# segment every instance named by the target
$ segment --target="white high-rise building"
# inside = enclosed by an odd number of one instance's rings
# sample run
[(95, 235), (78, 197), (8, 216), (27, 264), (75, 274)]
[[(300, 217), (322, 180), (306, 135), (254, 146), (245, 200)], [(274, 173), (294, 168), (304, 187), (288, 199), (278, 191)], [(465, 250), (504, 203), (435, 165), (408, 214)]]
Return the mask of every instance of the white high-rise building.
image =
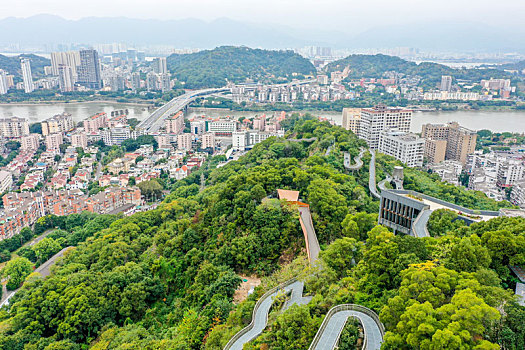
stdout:
[(452, 83), (452, 77), (450, 76), (442, 76), (441, 80), (440, 89), (441, 91), (445, 91), (449, 92), (451, 91)]
[(423, 164), (425, 140), (417, 136), (417, 135), (404, 132), (394, 129), (382, 130), (380, 140), (378, 151), (384, 154), (392, 156), (410, 167), (421, 167)]
[(77, 51), (72, 51), (68, 52), (55, 52), (51, 53), (51, 62), (52, 72), (54, 76), (59, 76), (59, 66), (64, 65), (70, 67), (72, 72), (73, 77), (73, 81), (76, 82), (78, 78), (77, 73), (77, 67), (80, 66), (80, 53)]
[(8, 90), (7, 76), (7, 72), (3, 71), (5, 70), (0, 69), (0, 95), (2, 94), (6, 94)]
[(158, 57), (160, 58), (155, 58), (153, 62), (153, 70), (155, 73), (162, 74), (167, 74), (168, 72), (167, 65), (167, 61), (165, 57)]
[(0, 136), (8, 138), (19, 138), (23, 136), (29, 135), (29, 125), (27, 119), (17, 117), (13, 116), (8, 118), (0, 119)]
[(192, 148), (192, 134), (188, 133), (182, 133), (184, 134), (179, 134), (177, 137), (177, 143), (178, 149), (183, 150), (191, 150)]
[(29, 93), (33, 91), (34, 91), (35, 87), (33, 81), (31, 70), (30, 61), (29, 59), (23, 59), (25, 58), (21, 59), (21, 67), (24, 85), (24, 87), (25, 93)]
[(358, 137), (365, 140), (371, 149), (378, 149), (380, 139), (380, 135), (382, 131), (394, 128), (402, 132), (408, 133), (410, 130), (410, 125), (412, 117), (412, 110), (397, 108), (391, 108), (384, 105), (379, 105), (372, 108), (365, 108), (361, 109), (361, 118), (358, 129)]
[(58, 68), (59, 83), (60, 91), (65, 92), (70, 92), (74, 90), (74, 85), (75, 79), (74, 77), (72, 68), (69, 66), (60, 64)]

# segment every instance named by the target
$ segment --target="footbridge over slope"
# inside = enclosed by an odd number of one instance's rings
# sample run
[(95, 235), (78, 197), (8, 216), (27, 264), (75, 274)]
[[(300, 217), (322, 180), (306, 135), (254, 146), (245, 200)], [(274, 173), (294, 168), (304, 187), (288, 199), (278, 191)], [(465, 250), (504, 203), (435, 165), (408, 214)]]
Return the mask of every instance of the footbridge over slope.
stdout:
[(285, 190), (279, 189), (277, 190), (279, 199), (284, 199), (298, 206), (300, 217), (300, 222), (301, 226), (305, 239), (306, 246), (308, 258), (311, 264), (315, 262), (318, 258), (320, 248), (314, 228), (309, 205), (305, 203), (299, 201), (299, 191)]
[[(384, 327), (375, 312), (363, 306), (350, 304), (342, 304), (334, 307), (328, 312), (309, 349), (316, 350), (331, 350), (337, 347), (340, 335), (349, 317), (357, 318), (363, 326), (364, 332), (364, 340), (362, 349), (369, 350), (379, 350), (381, 345), (384, 333)], [(304, 283), (299, 281), (294, 278), (266, 292), (257, 302), (253, 311), (252, 320), (249, 325), (234, 335), (226, 345), (223, 350), (241, 350), (245, 344), (259, 336), (267, 326), (268, 316), (275, 297), (280, 293), (290, 294), (290, 298), (283, 307), (284, 311), (293, 304), (302, 305), (310, 302), (313, 296), (303, 296)], [(305, 237), (308, 257), (311, 265), (317, 261), (320, 249), (313, 225), (309, 205), (299, 201), (299, 191), (277, 189), (279, 198), (284, 199), (298, 206), (301, 226)]]

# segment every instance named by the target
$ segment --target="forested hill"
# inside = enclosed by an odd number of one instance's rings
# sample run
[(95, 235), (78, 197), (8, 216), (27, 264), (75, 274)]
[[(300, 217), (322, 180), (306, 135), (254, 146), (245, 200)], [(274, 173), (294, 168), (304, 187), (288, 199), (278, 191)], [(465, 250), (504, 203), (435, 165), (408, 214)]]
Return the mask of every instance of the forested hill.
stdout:
[(168, 68), (175, 76), (179, 80), (186, 83), (187, 88), (223, 87), (229, 81), (240, 83), (245, 82), (247, 78), (256, 81), (286, 81), (297, 77), (294, 73), (301, 75), (315, 74), (315, 69), (310, 61), (291, 51), (282, 51), (253, 49), (245, 47), (222, 46), (211, 50), (206, 50), (190, 54), (172, 54), (167, 59)]
[(418, 64), (414, 62), (405, 60), (395, 56), (390, 56), (381, 54), (373, 55), (368, 55), (356, 54), (330, 63), (325, 67), (325, 71), (329, 73), (333, 71), (341, 71), (348, 66), (350, 67), (350, 73), (349, 78), (379, 78), (383, 77), (385, 72), (393, 71), (409, 75), (418, 75), (422, 77), (423, 82), (428, 82), (434, 84), (440, 81), (442, 75), (450, 75), (457, 79), (465, 79), (479, 82), (481, 79), (500, 78), (510, 78), (511, 74), (495, 69), (482, 69), (474, 68), (470, 69), (458, 68), (452, 68), (441, 64), (429, 62), (422, 62)]
[(9, 74), (13, 75), (18, 78), (22, 77), (20, 61), (21, 58), (28, 58), (31, 62), (31, 67), (32, 73), (34, 78), (42, 77), (44, 74), (44, 66), (50, 66), (50, 60), (44, 57), (32, 54), (23, 54), (16, 56), (10, 56), (0, 55), (0, 69), (6, 70)]
[[(75, 235), (84, 237), (47, 279), (30, 274), (21, 289), (10, 301), (9, 309), (0, 310), (0, 350), (45, 349), (177, 349), (182, 350), (221, 349), (235, 333), (248, 324), (257, 298), (277, 284), (296, 276), (305, 281), (305, 291), (314, 297), (307, 305), (293, 306), (281, 313), (285, 295), (279, 297), (269, 316), (269, 325), (257, 339), (246, 345), (245, 349), (307, 349), (327, 312), (334, 305), (345, 303), (361, 304), (377, 311), (386, 327), (385, 345), (387, 349), (498, 349), (500, 344), (506, 349), (523, 349), (525, 309), (515, 303), (512, 290), (516, 281), (508, 269), (509, 264), (525, 264), (525, 220), (518, 218), (501, 218), (467, 227), (433, 217), (433, 237), (422, 239), (395, 234), (377, 224), (378, 201), (367, 192), (369, 154), (364, 157), (365, 166), (352, 174), (344, 170), (343, 154), (348, 151), (354, 159), (365, 144), (349, 131), (312, 118), (295, 116), (282, 121), (290, 139), (311, 139), (297, 142), (273, 137), (259, 144), (237, 161), (215, 169), (220, 156), (213, 159), (187, 178), (174, 184), (169, 195), (157, 209), (90, 225), (86, 229), (99, 227), (96, 233), (77, 227), (71, 228)], [(309, 269), (297, 207), (276, 198), (278, 188), (300, 191), (300, 200), (310, 204), (312, 218), (322, 249), (318, 269)], [(231, 302), (245, 274), (262, 278), (262, 284), (246, 299), (238, 304)], [(411, 186), (445, 195), (451, 191), (420, 171)], [(345, 349), (356, 348), (360, 331), (352, 323), (343, 334)], [(453, 194), (462, 202), (474, 202), (485, 195), (457, 188)], [(387, 156), (378, 159), (379, 178), (397, 162)], [(498, 203), (487, 199), (479, 205), (483, 207), (499, 207)], [(58, 239), (67, 239), (67, 232), (62, 230)], [(205, 188), (201, 189), (201, 176), (205, 179)]]

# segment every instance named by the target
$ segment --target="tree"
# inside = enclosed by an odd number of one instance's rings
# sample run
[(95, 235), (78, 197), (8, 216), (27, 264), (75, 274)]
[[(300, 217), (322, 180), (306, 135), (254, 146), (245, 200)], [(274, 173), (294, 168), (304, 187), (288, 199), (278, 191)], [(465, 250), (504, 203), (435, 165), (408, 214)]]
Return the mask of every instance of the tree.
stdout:
[(335, 240), (326, 250), (322, 251), (320, 256), (322, 260), (336, 272), (340, 278), (346, 275), (348, 270), (354, 265), (358, 263), (362, 256), (362, 243), (358, 243), (354, 238), (343, 237), (345, 238)]
[(27, 259), (23, 257), (21, 257), (10, 260), (2, 270), (2, 276), (8, 279), (6, 287), (9, 290), (13, 290), (18, 288), (23, 283), (25, 279), (33, 270), (33, 264)]
[(19, 149), (21, 145), (20, 142), (10, 140), (12, 141), (7, 141), (5, 144), (6, 149), (10, 150), (11, 151), (17, 150)]
[(464, 271), (473, 272), (481, 268), (488, 268), (491, 262), (491, 259), (488, 248), (482, 246), (480, 238), (476, 235), (462, 238), (458, 244), (453, 245), (447, 260), (446, 266), (457, 271)]
[(137, 185), (146, 199), (151, 201), (152, 200), (154, 201), (160, 199), (162, 194), (163, 187), (162, 186), (155, 178), (151, 180), (141, 182)]
[(33, 249), (35, 252), (36, 256), (41, 263), (48, 260), (48, 259), (61, 250), (60, 244), (52, 238), (46, 237), (36, 244)]
[(29, 128), (30, 133), (33, 133), (42, 134), (42, 128), (41, 123), (37, 122), (30, 125)]

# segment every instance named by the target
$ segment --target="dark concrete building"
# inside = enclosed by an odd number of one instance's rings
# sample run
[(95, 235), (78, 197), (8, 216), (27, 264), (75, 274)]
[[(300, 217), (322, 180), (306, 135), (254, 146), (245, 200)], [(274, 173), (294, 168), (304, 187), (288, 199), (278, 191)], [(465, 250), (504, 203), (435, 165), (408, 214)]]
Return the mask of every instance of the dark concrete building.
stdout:
[(102, 89), (102, 82), (100, 64), (98, 54), (96, 50), (91, 49), (89, 50), (80, 50), (80, 65), (78, 69), (78, 83), (81, 85), (91, 89)]

